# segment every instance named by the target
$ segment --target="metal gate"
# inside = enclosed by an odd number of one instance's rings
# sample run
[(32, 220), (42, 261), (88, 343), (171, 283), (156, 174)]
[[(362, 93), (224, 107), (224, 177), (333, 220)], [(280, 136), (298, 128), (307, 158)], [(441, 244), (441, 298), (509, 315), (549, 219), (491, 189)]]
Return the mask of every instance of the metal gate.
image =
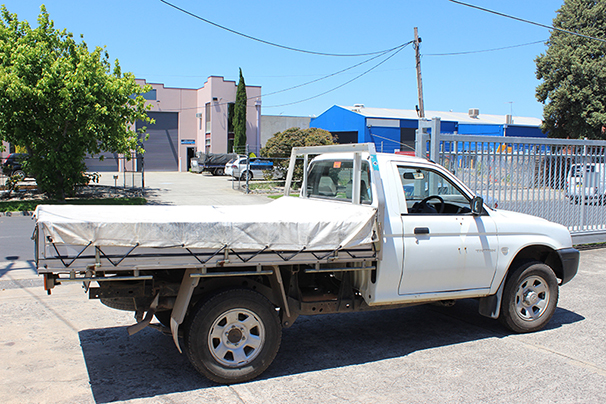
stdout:
[(575, 140), (536, 138), (526, 138), (441, 134), (438, 129), (436, 136), (423, 133), (417, 135), (417, 155), (422, 150), (433, 160), (448, 169), (485, 200), (491, 206), (541, 217), (568, 227), (576, 242), (589, 242), (606, 241), (606, 166), (605, 161), (606, 141)]

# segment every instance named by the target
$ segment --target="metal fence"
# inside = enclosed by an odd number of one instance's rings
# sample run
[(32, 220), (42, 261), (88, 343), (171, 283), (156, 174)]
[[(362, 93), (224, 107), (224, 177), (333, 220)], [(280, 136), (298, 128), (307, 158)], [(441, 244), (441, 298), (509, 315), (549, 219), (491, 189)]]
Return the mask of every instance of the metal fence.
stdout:
[(84, 161), (87, 167), (87, 173), (92, 174), (94, 173), (98, 175), (98, 184), (101, 185), (128, 188), (145, 188), (145, 170), (144, 159), (140, 156), (136, 158), (127, 159), (126, 157), (114, 155), (106, 158), (102, 161), (95, 157), (86, 157)]
[[(96, 184), (124, 188), (145, 188), (145, 178), (144, 161), (142, 157), (128, 160), (125, 156), (113, 156), (100, 161), (99, 158), (85, 157), (84, 162), (88, 168), (86, 174), (97, 180), (92, 180), (90, 184)], [(34, 178), (26, 175), (17, 185), (22, 189), (35, 187), (36, 183)], [(0, 190), (3, 189), (9, 177), (0, 168)]]
[(424, 133), (420, 149), (429, 151), (429, 157), (449, 170), (489, 203), (503, 209), (534, 215), (567, 226), (573, 235), (597, 235), (606, 236), (606, 169), (604, 157), (606, 149), (606, 141), (573, 140), (538, 138), (523, 138), (440, 134), (432, 139)]

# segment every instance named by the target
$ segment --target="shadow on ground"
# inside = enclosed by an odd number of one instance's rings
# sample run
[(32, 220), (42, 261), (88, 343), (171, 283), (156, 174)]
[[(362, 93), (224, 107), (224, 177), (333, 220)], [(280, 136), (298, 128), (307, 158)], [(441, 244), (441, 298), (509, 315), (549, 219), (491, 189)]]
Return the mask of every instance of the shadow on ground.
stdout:
[[(421, 306), (404, 309), (299, 318), (291, 328), (284, 330), (281, 348), (273, 364), (259, 379), (268, 379), (296, 374), (378, 361), (405, 356), (416, 351), (490, 338), (500, 338), (509, 335), (496, 321), (478, 316), (476, 301), (464, 301), (451, 308), (428, 306)], [(216, 386), (216, 384), (199, 375), (189, 363), (185, 355), (179, 354), (172, 341), (171, 337), (149, 328), (129, 338), (125, 327), (112, 328), (83, 330), (79, 335), (94, 398), (97, 403), (106, 403), (189, 391)], [(584, 317), (559, 307), (547, 329), (554, 329), (566, 324), (582, 321)]]
[(143, 194), (147, 201), (146, 205), (166, 205), (170, 204), (161, 200), (161, 195), (169, 192), (169, 190), (160, 188), (156, 188), (146, 187)]

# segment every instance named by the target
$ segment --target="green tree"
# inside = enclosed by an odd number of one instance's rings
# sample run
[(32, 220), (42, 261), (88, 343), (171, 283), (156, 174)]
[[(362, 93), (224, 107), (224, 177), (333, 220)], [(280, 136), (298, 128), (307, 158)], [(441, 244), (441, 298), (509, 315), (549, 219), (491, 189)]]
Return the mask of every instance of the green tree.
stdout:
[(16, 14), (12, 14), (2, 5), (0, 23), (0, 139), (26, 149), (29, 155), (27, 169), (36, 179), (39, 189), (50, 196), (61, 199), (74, 194), (76, 185), (88, 183), (84, 158), (87, 153), (95, 155), (105, 151), (130, 154), (131, 150), (140, 150), (137, 133), (131, 128), (137, 120), (151, 122), (146, 113), (145, 101), (140, 94), (149, 91), (149, 87), (141, 88), (135, 81), (131, 73), (122, 74), (117, 59), (112, 70), (107, 51), (99, 46), (90, 53), (84, 41), (76, 42), (71, 32), (56, 29), (43, 5), (38, 20), (38, 27), (33, 30), (27, 21), (19, 21)]
[[(536, 89), (537, 99), (544, 104), (543, 121), (543, 132), (549, 132), (549, 137), (602, 139), (606, 138), (603, 128), (606, 123), (606, 43), (554, 30), (549, 38), (547, 51), (536, 58), (536, 77), (542, 81)], [(606, 0), (565, 0), (553, 22), (554, 27), (597, 38), (606, 38)]]
[(246, 144), (246, 116), (247, 102), (246, 87), (241, 68), (239, 70), (239, 80), (237, 88), (236, 99), (234, 109), (234, 118), (233, 122), (234, 128), (234, 148), (239, 152), (241, 152)]
[[(328, 145), (336, 143), (331, 133), (323, 129), (315, 128), (302, 129), (297, 127), (294, 127), (281, 132), (276, 133), (267, 141), (265, 146), (261, 150), (261, 155), (267, 157), (274, 158), (274, 166), (278, 167), (279, 171), (286, 173), (289, 163), (289, 159), (293, 147)], [(302, 163), (296, 165), (294, 173), (294, 179), (298, 180), (302, 178)]]

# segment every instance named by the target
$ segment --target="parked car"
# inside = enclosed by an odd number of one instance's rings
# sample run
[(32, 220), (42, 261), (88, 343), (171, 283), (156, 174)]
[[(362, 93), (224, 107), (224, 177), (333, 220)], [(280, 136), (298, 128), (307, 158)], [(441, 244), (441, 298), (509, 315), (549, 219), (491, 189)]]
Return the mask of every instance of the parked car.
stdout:
[(250, 158), (249, 166), (247, 167), (247, 157), (241, 157), (232, 162), (229, 168), (226, 164), (225, 173), (234, 177), (245, 181), (248, 175), (248, 180), (253, 179), (262, 179), (265, 171), (269, 171), (273, 170), (273, 163), (271, 160), (263, 158)]
[(233, 169), (233, 165), (242, 158), (242, 156), (238, 156), (238, 157), (232, 159), (225, 164), (224, 173), (225, 175), (232, 176)]
[(27, 176), (25, 171), (23, 170), (22, 163), (29, 156), (25, 153), (11, 153), (2, 165), (2, 169), (3, 173), (7, 176), (11, 176), (16, 175), (22, 179)]
[(583, 199), (587, 202), (602, 202), (606, 193), (606, 165), (602, 163), (591, 163), (587, 164), (575, 164), (571, 166), (567, 176), (566, 185), (566, 195), (571, 201), (576, 203)]

